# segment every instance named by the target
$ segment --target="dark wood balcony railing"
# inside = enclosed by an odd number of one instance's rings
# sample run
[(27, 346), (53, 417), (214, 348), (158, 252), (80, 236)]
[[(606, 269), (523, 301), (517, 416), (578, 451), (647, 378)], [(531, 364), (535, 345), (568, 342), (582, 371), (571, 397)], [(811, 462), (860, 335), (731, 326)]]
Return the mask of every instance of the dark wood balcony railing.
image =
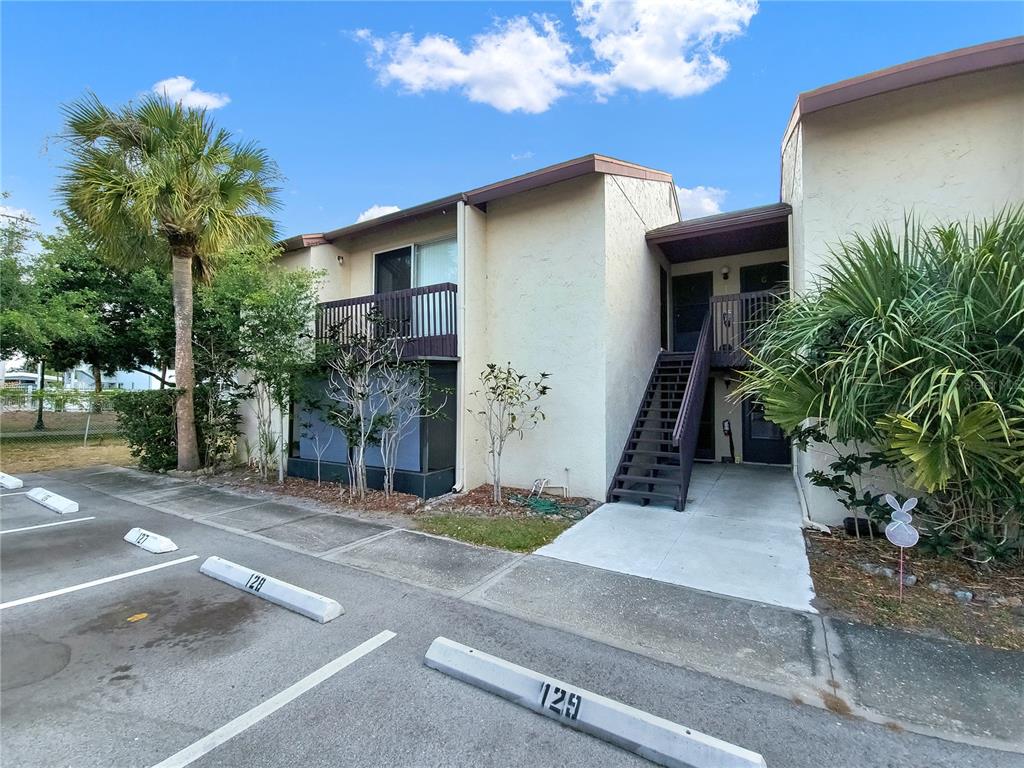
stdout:
[(318, 305), (315, 330), (317, 339), (343, 341), (357, 334), (371, 333), (370, 319), (375, 311), (397, 335), (405, 340), (403, 355), (410, 358), (454, 358), (458, 356), (457, 345), (456, 308), (457, 286), (451, 282), (322, 303)]
[(747, 356), (743, 349), (748, 348), (755, 331), (769, 316), (774, 307), (786, 296), (784, 292), (769, 290), (711, 297), (710, 304), (711, 322), (713, 336), (712, 349), (712, 365), (716, 367), (744, 367), (747, 363)]

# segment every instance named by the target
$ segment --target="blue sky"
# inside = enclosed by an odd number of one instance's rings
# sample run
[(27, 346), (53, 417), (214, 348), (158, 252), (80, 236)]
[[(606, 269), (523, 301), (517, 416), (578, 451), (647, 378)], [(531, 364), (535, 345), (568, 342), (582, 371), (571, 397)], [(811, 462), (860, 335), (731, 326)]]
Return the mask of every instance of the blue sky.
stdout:
[(215, 107), (215, 120), (241, 138), (259, 141), (278, 162), (284, 175), (279, 226), (282, 236), (347, 225), (372, 206), (408, 206), (591, 152), (607, 154), (672, 172), (691, 213), (740, 208), (778, 200), (779, 144), (796, 93), (903, 61), (1024, 32), (1024, 6), (1017, 3), (765, 2), (756, 7), (745, 0), (710, 0), (651, 15), (642, 2), (611, 5), (584, 0), (580, 4), (558, 3), (37, 3), (2, 3), (2, 189), (10, 192), (9, 206), (30, 212), (45, 230), (52, 226), (53, 190), (62, 160), (59, 106), (91, 89), (105, 102), (117, 105), (175, 77), (163, 87), (178, 97)]

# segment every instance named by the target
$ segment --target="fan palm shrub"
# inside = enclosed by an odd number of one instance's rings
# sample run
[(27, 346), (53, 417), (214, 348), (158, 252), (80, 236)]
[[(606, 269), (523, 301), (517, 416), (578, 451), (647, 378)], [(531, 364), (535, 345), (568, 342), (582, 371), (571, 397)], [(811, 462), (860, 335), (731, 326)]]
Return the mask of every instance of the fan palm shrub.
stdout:
[(150, 96), (116, 110), (107, 108), (92, 94), (64, 108), (69, 159), (59, 190), (66, 203), (94, 232), (103, 254), (124, 268), (141, 268), (156, 258), (171, 272), (174, 304), (176, 385), (181, 391), (176, 399), (177, 463), (180, 470), (194, 470), (200, 465), (192, 397), (195, 385), (192, 339), (194, 277), (208, 279), (220, 256), (230, 248), (270, 241), (275, 227), (265, 214), (277, 208), (276, 167), (263, 150), (252, 143), (235, 143), (227, 131), (215, 129), (205, 111), (188, 109), (163, 97)]
[(784, 301), (757, 334), (751, 348), (752, 362), (735, 397), (755, 396), (764, 403), (767, 418), (805, 442), (808, 435), (838, 444), (871, 446), (870, 458), (854, 459), (853, 475), (866, 463), (889, 466), (898, 482), (918, 493), (929, 493), (928, 518), (933, 531), (958, 542), (961, 554), (985, 561), (1006, 551), (1007, 542), (1019, 541), (1024, 505), (1024, 207), (1016, 207), (983, 221), (948, 223), (926, 228), (909, 220), (900, 238), (880, 226), (866, 236), (856, 235), (837, 246), (814, 291)]

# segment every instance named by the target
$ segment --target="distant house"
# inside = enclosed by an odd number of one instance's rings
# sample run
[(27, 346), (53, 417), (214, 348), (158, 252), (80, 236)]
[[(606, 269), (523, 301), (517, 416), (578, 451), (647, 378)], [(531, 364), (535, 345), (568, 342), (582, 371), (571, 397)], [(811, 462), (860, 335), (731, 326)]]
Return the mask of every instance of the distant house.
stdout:
[[(157, 389), (161, 386), (158, 379), (142, 371), (132, 371), (118, 370), (113, 374), (101, 373), (101, 389), (106, 390), (116, 389), (123, 390), (140, 390)], [(80, 365), (63, 373), (63, 382), (65, 387), (78, 389), (95, 390), (95, 376), (91, 366)], [(159, 376), (159, 371), (152, 368), (147, 369)], [(168, 379), (173, 384), (173, 376), (169, 375)]]
[[(316, 331), (327, 336), (340, 318), (384, 306), (408, 319), (409, 351), (428, 362), (433, 376), (453, 389), (446, 418), (432, 419), (404, 443), (397, 486), (427, 496), (486, 483), (484, 435), (467, 413), (477, 375), (487, 362), (510, 362), (526, 373), (551, 373), (544, 426), (507, 452), (502, 474), (508, 484), (528, 487), (540, 476), (574, 494), (683, 508), (692, 461), (731, 461), (793, 465), (813, 519), (833, 523), (846, 514), (831, 495), (808, 485), (802, 476), (820, 457), (796, 452), (755, 401), (736, 404), (726, 398), (746, 362), (745, 341), (767, 311), (787, 290), (812, 291), (815, 277), (828, 262), (831, 243), (883, 221), (900, 227), (908, 210), (928, 220), (986, 216), (1024, 198), (1024, 38), (1014, 38), (930, 57), (800, 94), (782, 139), (780, 199), (756, 207), (681, 222), (673, 178), (665, 172), (594, 154), (334, 230), (286, 239), (281, 265), (324, 270)], [(288, 473), (311, 476), (314, 454), (294, 423)], [(345, 445), (339, 437), (326, 457), (329, 476), (345, 477)]]

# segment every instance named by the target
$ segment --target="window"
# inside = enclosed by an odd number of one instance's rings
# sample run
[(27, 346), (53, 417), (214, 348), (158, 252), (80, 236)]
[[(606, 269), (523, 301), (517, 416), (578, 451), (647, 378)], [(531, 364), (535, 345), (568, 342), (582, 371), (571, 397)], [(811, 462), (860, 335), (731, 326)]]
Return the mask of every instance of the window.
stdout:
[(412, 246), (404, 247), (376, 254), (375, 285), (375, 293), (382, 293), (412, 288)]
[(415, 267), (416, 271), (416, 286), (423, 286), (449, 282), (456, 283), (458, 278), (457, 247), (456, 238), (447, 238), (442, 240), (416, 245)]
[(456, 283), (458, 278), (457, 239), (453, 237), (435, 241), (408, 246), (377, 253), (375, 257), (375, 293), (382, 293), (448, 282)]

